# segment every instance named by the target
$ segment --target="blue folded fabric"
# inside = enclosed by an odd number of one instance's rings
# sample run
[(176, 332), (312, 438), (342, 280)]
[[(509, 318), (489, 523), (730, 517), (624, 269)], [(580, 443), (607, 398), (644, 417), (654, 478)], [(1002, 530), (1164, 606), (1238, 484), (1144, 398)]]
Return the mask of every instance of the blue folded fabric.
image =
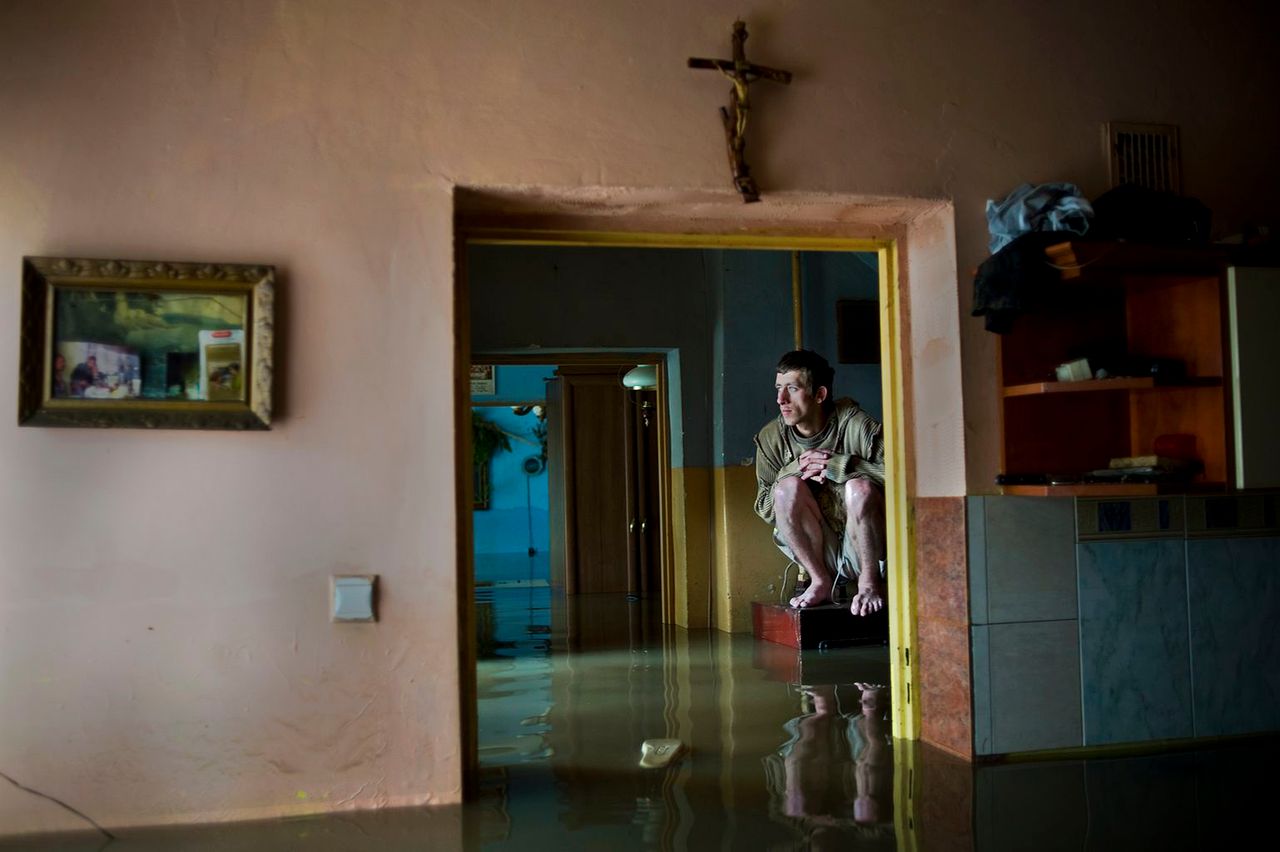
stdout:
[(989, 249), (994, 254), (1020, 235), (1037, 231), (1063, 231), (1084, 235), (1088, 230), (1094, 209), (1073, 183), (1051, 183), (1034, 186), (1024, 182), (999, 203), (988, 199), (986, 210), (990, 238)]

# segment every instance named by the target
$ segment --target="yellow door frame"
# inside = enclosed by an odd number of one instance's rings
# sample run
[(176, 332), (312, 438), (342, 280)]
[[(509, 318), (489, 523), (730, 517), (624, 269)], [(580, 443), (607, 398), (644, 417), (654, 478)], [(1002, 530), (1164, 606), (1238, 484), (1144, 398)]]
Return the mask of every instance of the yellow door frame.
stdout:
[[(903, 334), (902, 286), (899, 277), (898, 240), (890, 238), (856, 238), (767, 234), (717, 234), (469, 227), (459, 224), (458, 276), (464, 276), (466, 245), (509, 245), (579, 247), (725, 249), (875, 253), (878, 259), (881, 345), (881, 373), (885, 415), (886, 513), (889, 607), (891, 688), (893, 699), (892, 734), (897, 739), (916, 740), (920, 731), (918, 684), (912, 659), (917, 633), (915, 614), (915, 575), (910, 483), (907, 478), (907, 444), (904, 367), (907, 356)], [(469, 344), (469, 311), (460, 311), (465, 328), (459, 330), (459, 344)], [(461, 637), (465, 655), (469, 647), (469, 663), (474, 679), (474, 641)], [(459, 358), (457, 384), (461, 388), (468, 377), (462, 375), (471, 355)], [(470, 588), (470, 578), (463, 577), (466, 562), (460, 553), (459, 590)], [(460, 394), (456, 394), (455, 422), (460, 423), (469, 412), (460, 409)], [(466, 525), (470, 526), (469, 506), (460, 504), (459, 512), (467, 508)], [(458, 286), (455, 291), (465, 297), (467, 291)]]

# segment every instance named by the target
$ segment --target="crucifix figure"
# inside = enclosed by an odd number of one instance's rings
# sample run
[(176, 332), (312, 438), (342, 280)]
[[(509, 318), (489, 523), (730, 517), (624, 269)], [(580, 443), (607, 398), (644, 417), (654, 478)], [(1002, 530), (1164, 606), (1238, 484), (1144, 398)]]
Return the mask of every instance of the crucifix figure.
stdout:
[(733, 24), (733, 60), (692, 58), (687, 61), (690, 68), (718, 70), (732, 81), (729, 108), (721, 107), (720, 111), (726, 136), (730, 164), (735, 186), (742, 196), (745, 203), (759, 201), (759, 191), (744, 157), (746, 139), (745, 135), (749, 112), (748, 86), (760, 78), (789, 85), (792, 76), (790, 72), (765, 67), (749, 63), (745, 57), (745, 42), (748, 36), (745, 23), (739, 20)]

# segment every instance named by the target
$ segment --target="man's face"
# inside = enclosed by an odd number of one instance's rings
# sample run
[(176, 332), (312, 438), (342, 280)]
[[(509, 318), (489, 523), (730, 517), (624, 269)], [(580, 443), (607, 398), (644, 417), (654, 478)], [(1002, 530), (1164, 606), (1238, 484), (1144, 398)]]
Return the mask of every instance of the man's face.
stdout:
[(777, 374), (775, 386), (776, 392), (776, 399), (782, 418), (787, 425), (797, 427), (803, 432), (815, 431), (822, 426), (823, 419), (821, 405), (826, 397), (826, 388), (819, 388), (816, 394), (810, 391), (802, 374), (797, 370)]

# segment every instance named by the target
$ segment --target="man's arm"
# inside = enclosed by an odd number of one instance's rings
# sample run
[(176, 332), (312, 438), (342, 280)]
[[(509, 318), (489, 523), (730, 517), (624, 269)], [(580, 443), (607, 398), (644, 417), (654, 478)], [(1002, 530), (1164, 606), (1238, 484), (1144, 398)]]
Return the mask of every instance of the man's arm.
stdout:
[(786, 462), (776, 453), (776, 448), (766, 448), (757, 434), (754, 440), (756, 451), (757, 493), (754, 508), (756, 514), (771, 525), (776, 521), (773, 503), (773, 488), (777, 481), (786, 477), (800, 475), (798, 460)]
[(845, 454), (833, 453), (827, 463), (825, 478), (840, 485), (855, 477), (868, 478), (881, 485), (885, 483), (882, 425), (872, 417), (864, 416), (851, 417), (845, 428), (846, 435), (845, 446), (856, 448), (856, 452)]

